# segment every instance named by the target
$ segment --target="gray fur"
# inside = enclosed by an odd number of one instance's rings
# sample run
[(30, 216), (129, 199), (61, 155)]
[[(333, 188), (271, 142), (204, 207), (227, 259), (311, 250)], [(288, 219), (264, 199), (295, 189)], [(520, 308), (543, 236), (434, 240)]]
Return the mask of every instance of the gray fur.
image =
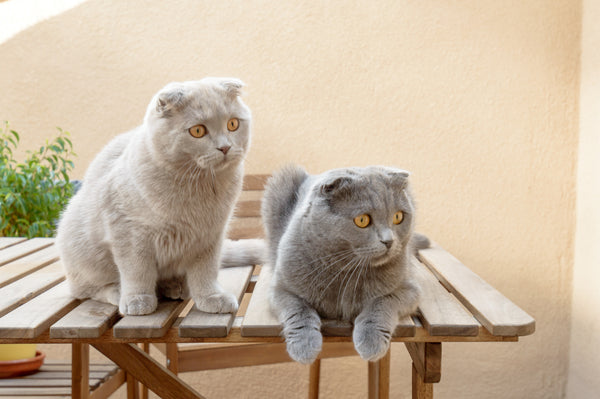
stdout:
[[(98, 155), (90, 165), (80, 190), (71, 200), (60, 221), (56, 242), (66, 271), (72, 294), (78, 298), (90, 298), (118, 305), (123, 314), (141, 315), (153, 312), (157, 305), (157, 292), (172, 298), (192, 297), (198, 309), (209, 312), (234, 312), (237, 308), (237, 299), (222, 289), (216, 280), (225, 230), (242, 185), (243, 161), (250, 143), (251, 112), (239, 97), (242, 84), (238, 79), (206, 78), (199, 81), (171, 83), (156, 94), (148, 106), (143, 124), (130, 132), (117, 136)], [(250, 258), (228, 258), (241, 243), (226, 242), (222, 261), (228, 265), (235, 262), (254, 263)], [(209, 133), (201, 138), (192, 137), (187, 129), (199, 124), (205, 125)], [(227, 131), (227, 121), (233, 117), (240, 119), (239, 128), (233, 132)]]
[[(262, 211), (269, 249), (269, 261), (274, 267), (274, 278), (271, 295), (271, 303), (281, 323), (291, 358), (303, 363), (312, 363), (322, 347), (321, 318), (354, 321), (353, 340), (357, 351), (364, 359), (372, 361), (381, 358), (388, 350), (391, 337), (399, 318), (416, 311), (420, 290), (409, 261), (414, 244), (428, 246), (428, 241), (423, 235), (413, 238), (414, 206), (408, 180), (408, 173), (402, 170), (384, 167), (351, 168), (331, 170), (320, 175), (310, 176), (301, 167), (289, 166), (274, 175), (267, 184)], [(371, 223), (366, 229), (355, 226), (354, 217), (367, 213), (371, 218)], [(392, 223), (394, 213), (404, 211), (404, 220), (398, 226)]]

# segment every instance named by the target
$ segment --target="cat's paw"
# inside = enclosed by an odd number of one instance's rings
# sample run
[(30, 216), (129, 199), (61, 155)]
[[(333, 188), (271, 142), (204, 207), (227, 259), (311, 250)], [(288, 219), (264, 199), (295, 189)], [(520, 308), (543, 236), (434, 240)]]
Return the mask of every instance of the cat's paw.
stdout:
[(312, 364), (322, 349), (323, 338), (321, 333), (318, 329), (311, 327), (306, 327), (291, 331), (286, 334), (286, 345), (288, 353), (293, 360), (303, 364)]
[(238, 303), (236, 298), (233, 294), (226, 292), (220, 292), (208, 296), (200, 297), (194, 297), (194, 301), (198, 310), (210, 313), (235, 313), (238, 308)]
[(353, 332), (353, 340), (356, 350), (362, 359), (369, 361), (376, 361), (383, 357), (389, 349), (391, 337), (391, 333), (384, 328), (372, 322), (362, 322), (355, 325)]
[(144, 315), (149, 314), (155, 311), (157, 307), (157, 298), (155, 295), (139, 294), (133, 295), (126, 295), (121, 297), (119, 306), (119, 310), (122, 314), (127, 315)]

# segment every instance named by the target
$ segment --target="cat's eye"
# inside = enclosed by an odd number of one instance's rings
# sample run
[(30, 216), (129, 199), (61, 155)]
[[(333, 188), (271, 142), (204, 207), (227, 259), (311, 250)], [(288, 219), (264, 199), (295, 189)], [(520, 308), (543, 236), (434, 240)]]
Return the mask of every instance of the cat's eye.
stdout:
[(403, 219), (404, 219), (404, 215), (402, 211), (399, 211), (395, 213), (393, 219), (393, 224), (397, 225), (401, 223), (402, 223)]
[(195, 125), (189, 129), (189, 133), (194, 137), (196, 138), (200, 138), (206, 135), (207, 134), (207, 130), (205, 126), (203, 125)]
[(236, 118), (231, 118), (227, 123), (227, 129), (232, 132), (237, 130), (239, 127), (239, 120)]
[(365, 228), (370, 225), (371, 220), (370, 216), (366, 214), (362, 214), (354, 218), (354, 222), (356, 225), (357, 226), (361, 228)]

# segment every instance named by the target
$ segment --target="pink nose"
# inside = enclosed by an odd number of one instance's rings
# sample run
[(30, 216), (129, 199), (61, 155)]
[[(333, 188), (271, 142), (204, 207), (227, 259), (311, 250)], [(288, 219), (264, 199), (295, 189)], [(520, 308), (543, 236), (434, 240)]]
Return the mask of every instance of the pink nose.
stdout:
[(222, 146), (224, 147), (219, 147), (218, 150), (222, 152), (226, 155), (228, 151), (229, 151), (231, 147), (229, 146)]

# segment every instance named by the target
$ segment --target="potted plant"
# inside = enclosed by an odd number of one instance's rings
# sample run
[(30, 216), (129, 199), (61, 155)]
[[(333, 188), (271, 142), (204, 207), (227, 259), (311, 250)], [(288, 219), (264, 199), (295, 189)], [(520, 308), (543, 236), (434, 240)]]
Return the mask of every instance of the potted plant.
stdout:
[[(35, 151), (27, 151), (26, 159), (19, 163), (14, 157), (20, 138), (17, 132), (10, 129), (6, 121), (0, 128), (0, 237), (21, 236), (30, 238), (35, 237), (53, 237), (60, 213), (75, 190), (69, 179), (68, 173), (73, 167), (73, 163), (70, 159), (74, 154), (68, 132), (58, 129), (59, 134)], [(37, 370), (43, 362), (45, 355), (36, 349), (35, 345), (18, 344), (13, 345), (0, 345), (0, 379)]]

